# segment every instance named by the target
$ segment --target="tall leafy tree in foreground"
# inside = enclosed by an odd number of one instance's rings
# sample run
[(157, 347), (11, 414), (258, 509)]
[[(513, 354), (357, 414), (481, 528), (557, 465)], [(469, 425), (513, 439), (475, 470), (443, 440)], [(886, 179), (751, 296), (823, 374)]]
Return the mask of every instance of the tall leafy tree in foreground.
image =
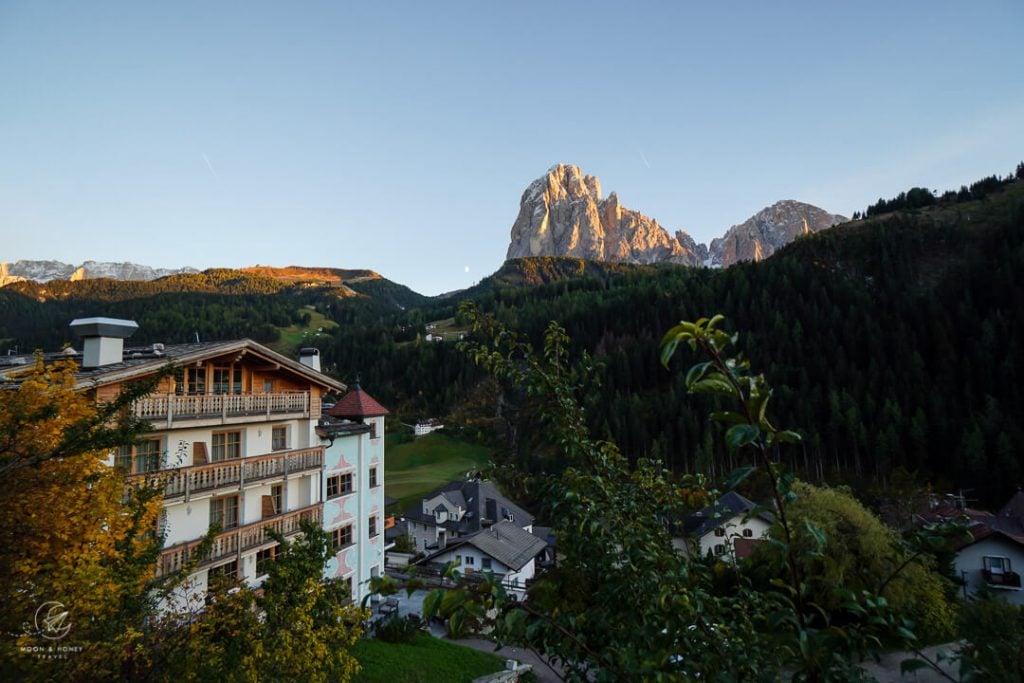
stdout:
[[(100, 680), (349, 681), (359, 666), (348, 650), (361, 634), (366, 613), (350, 605), (350, 594), (340, 582), (324, 580), (321, 575), (330, 549), (326, 534), (317, 524), (304, 525), (301, 537), (290, 543), (281, 538), (277, 560), (267, 567), (268, 577), (259, 593), (237, 583), (214, 585), (210, 601), (189, 614), (164, 614), (157, 604), (194, 569), (205, 551), (201, 545), (192, 564), (173, 576), (155, 578), (155, 565), (164, 540), (158, 528), (163, 486), (158, 472), (141, 481), (110, 465), (111, 450), (136, 439), (145, 426), (122, 417), (132, 400), (152, 390), (151, 383), (130, 387), (113, 402), (99, 407), (86, 393), (75, 390), (77, 365), (69, 360), (48, 364), (39, 359), (16, 388), (0, 389), (0, 578), (0, 659), (3, 679), (89, 681)], [(218, 529), (211, 529), (205, 541), (207, 548)]]
[[(140, 627), (150, 606), (147, 595), (161, 543), (155, 531), (162, 498), (156, 490), (132, 485), (119, 470), (107, 464), (111, 446), (130, 442), (140, 432), (137, 424), (113, 421), (124, 401), (100, 409), (84, 394), (74, 390), (76, 365), (69, 360), (48, 364), (39, 359), (17, 389), (0, 391), (0, 575), (4, 579), (0, 594), (0, 658), (20, 677), (42, 680), (59, 678), (88, 679), (116, 677), (141, 638)], [(147, 388), (139, 386), (124, 396), (126, 400)]]
[[(859, 680), (859, 661), (880, 649), (883, 637), (891, 642), (912, 641), (914, 635), (876, 592), (840, 591), (842, 599), (830, 612), (815, 604), (804, 572), (789, 507), (797, 497), (793, 475), (780, 464), (775, 450), (800, 438), (795, 432), (777, 429), (768, 419), (769, 387), (741, 356), (729, 353), (737, 338), (718, 329), (721, 318), (680, 324), (664, 337), (662, 359), (666, 364), (681, 343), (706, 357), (686, 374), (688, 391), (711, 395), (728, 408), (711, 416), (728, 427), (724, 438), (732, 452), (751, 463), (734, 471), (729, 488), (754, 475), (768, 481), (777, 521), (773, 543), (781, 549), (787, 570), (766, 590), (755, 590), (745, 577), (688, 557), (672, 548), (671, 523), (715, 496), (698, 476), (672, 477), (655, 461), (638, 457), (633, 468), (614, 443), (591, 437), (580, 401), (594, 375), (590, 357), (571, 358), (565, 331), (552, 322), (539, 354), (489, 317), (467, 310), (483, 340), (462, 345), (475, 362), (536, 402), (542, 423), (563, 460), (558, 475), (535, 474), (526, 484), (538, 490), (559, 541), (559, 567), (539, 577), (525, 602), (508, 601), (498, 580), (462, 581), (456, 589), (431, 593), (423, 611), (449, 616), (449, 627), (456, 632), (487, 621), (497, 638), (527, 645), (560, 665), (570, 680), (774, 680), (785, 670), (797, 681)], [(810, 553), (824, 553), (829, 541), (820, 527), (805, 519), (802, 525), (815, 541)]]
[(331, 549), (327, 534), (317, 523), (302, 522), (302, 535), (290, 543), (280, 536), (276, 539), (280, 544), (277, 558), (266, 566), (268, 577), (258, 592), (235, 580), (225, 580), (212, 587), (211, 597), (202, 614), (186, 620), (172, 614), (160, 619), (148, 633), (152, 658), (132, 677), (163, 681), (191, 680), (347, 682), (359, 671), (359, 664), (349, 651), (362, 634), (362, 623), (369, 618), (368, 612), (351, 604), (348, 589), (339, 579), (322, 579), (322, 571)]

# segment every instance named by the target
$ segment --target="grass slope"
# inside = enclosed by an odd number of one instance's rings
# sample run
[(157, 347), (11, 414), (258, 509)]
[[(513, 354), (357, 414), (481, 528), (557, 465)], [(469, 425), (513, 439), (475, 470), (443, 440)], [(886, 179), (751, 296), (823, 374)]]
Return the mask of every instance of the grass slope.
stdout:
[(453, 683), (469, 683), (475, 678), (502, 670), (504, 666), (504, 660), (493, 653), (482, 652), (433, 637), (427, 634), (419, 634), (412, 644), (393, 644), (374, 639), (362, 639), (352, 648), (352, 653), (364, 668), (354, 679), (355, 683), (434, 683), (442, 681)]
[(385, 486), (387, 495), (398, 499), (402, 510), (419, 501), (425, 493), (453, 480), (462, 478), (465, 472), (482, 468), (488, 463), (490, 452), (487, 447), (457, 440), (437, 432), (403, 443), (393, 433), (387, 436), (385, 464)]
[(291, 357), (298, 348), (315, 339), (320, 334), (316, 331), (321, 327), (326, 331), (338, 327), (337, 323), (327, 318), (312, 306), (304, 306), (299, 312), (310, 314), (310, 321), (308, 325), (294, 325), (280, 329), (281, 335), (278, 341), (270, 344), (271, 348), (285, 355)]

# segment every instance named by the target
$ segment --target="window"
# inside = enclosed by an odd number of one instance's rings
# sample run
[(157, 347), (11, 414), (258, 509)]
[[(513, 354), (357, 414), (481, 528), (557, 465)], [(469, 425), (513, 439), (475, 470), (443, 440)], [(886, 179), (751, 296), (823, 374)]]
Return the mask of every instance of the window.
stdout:
[(351, 601), (352, 597), (352, 577), (348, 577), (342, 580), (342, 584), (344, 587), (344, 591), (348, 596), (348, 601)]
[(751, 529), (747, 528), (744, 528), (742, 532), (743, 537), (750, 538), (751, 538), (753, 534)]
[(373, 538), (378, 535), (377, 526), (377, 516), (371, 516), (369, 519), (369, 530), (368, 537)]
[(723, 544), (716, 544), (714, 547), (714, 551), (715, 555), (723, 555), (725, 552), (725, 548)]
[(374, 439), (378, 438), (377, 427), (376, 419), (372, 419), (369, 423), (370, 429), (370, 439)]
[(272, 500), (274, 508), (274, 514), (280, 514), (284, 511), (283, 504), (283, 484), (271, 485), (271, 492), (270, 496)]
[(196, 395), (205, 393), (205, 381), (206, 369), (201, 367), (193, 367), (189, 368), (180, 368), (175, 371), (175, 395)]
[(158, 470), (160, 467), (161, 445), (160, 440), (152, 439), (140, 442), (136, 445), (135, 464), (135, 472), (149, 472)]
[(233, 432), (226, 432), (214, 433), (212, 436), (212, 456), (211, 460), (215, 462), (239, 458), (241, 454), (241, 431), (235, 431)]
[(724, 537), (726, 532), (724, 528), (723, 527), (719, 527), (715, 529), (715, 536), (718, 537)]
[(132, 469), (132, 445), (121, 445), (115, 455), (115, 467), (130, 473)]
[(160, 439), (149, 439), (137, 443), (133, 446), (129, 445), (121, 446), (115, 455), (115, 466), (129, 473), (139, 473), (159, 471), (162, 451)]
[(481, 565), (482, 569), (487, 570), (492, 570), (492, 559), (488, 557), (481, 558)]
[(345, 548), (353, 543), (353, 528), (351, 524), (338, 528), (331, 531), (332, 543), (335, 549)]
[(372, 467), (369, 471), (369, 487), (373, 488), (374, 487), (378, 486), (378, 471), (377, 467)]
[(465, 564), (468, 566), (474, 566), (475, 562), (475, 558), (472, 556), (465, 556)]
[(983, 559), (983, 569), (993, 574), (999, 574), (1010, 573), (1011, 570), (1010, 559), (1005, 557), (984, 556)]
[(239, 523), (239, 499), (237, 495), (211, 499), (210, 504), (210, 525), (218, 524), (221, 530), (226, 530), (236, 528)]
[(237, 578), (237, 560), (219, 566), (208, 569), (208, 584), (212, 584), (219, 579), (233, 579)]
[(352, 483), (353, 478), (351, 473), (329, 476), (327, 482), (327, 498), (329, 499), (352, 492), (353, 488)]
[(276, 557), (279, 546), (275, 544), (275, 546), (258, 551), (256, 555), (256, 575), (261, 576), (267, 573), (267, 569), (268, 563), (276, 560)]
[(276, 426), (272, 428), (272, 450), (276, 451), (288, 449), (287, 440), (287, 426)]
[(215, 366), (213, 370), (213, 394), (241, 394), (242, 375), (242, 371), (240, 367), (233, 368), (229, 366)]

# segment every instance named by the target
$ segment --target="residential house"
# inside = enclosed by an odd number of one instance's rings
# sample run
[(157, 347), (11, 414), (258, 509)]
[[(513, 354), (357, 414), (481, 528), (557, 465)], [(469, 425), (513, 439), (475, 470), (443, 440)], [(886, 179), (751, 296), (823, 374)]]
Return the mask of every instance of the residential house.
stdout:
[(445, 428), (442, 422), (436, 418), (428, 418), (428, 419), (417, 422), (414, 427), (414, 436), (418, 437), (426, 435), (434, 431)]
[(445, 546), (448, 541), (473, 534), (502, 521), (512, 522), (528, 532), (532, 531), (533, 516), (503, 496), (489, 480), (470, 479), (464, 481), (452, 482), (430, 493), (422, 499), (421, 504), (406, 511), (404, 515), (412, 548), (417, 551), (427, 552)]
[(966, 598), (984, 591), (1017, 605), (1024, 605), (1024, 595), (1020, 573), (1024, 567), (1024, 493), (1018, 490), (997, 514), (968, 508), (956, 500), (938, 503), (920, 516), (923, 521), (963, 521), (967, 526), (972, 538), (959, 541), (953, 567), (964, 583), (963, 591)]
[(464, 575), (471, 575), (478, 572), (491, 573), (500, 578), (507, 589), (520, 593), (524, 591), (536, 574), (539, 559), (548, 547), (547, 541), (522, 528), (512, 521), (501, 521), (466, 536), (456, 537), (419, 560), (417, 564), (441, 566), (454, 561)]
[(707, 556), (724, 557), (733, 561), (744, 558), (752, 554), (758, 542), (767, 538), (772, 522), (771, 514), (763, 511), (756, 512), (757, 504), (733, 491), (724, 494), (711, 505), (685, 518), (682, 525), (682, 534), (673, 537), (673, 546), (685, 553), (703, 557)]
[[(300, 522), (307, 519), (330, 529), (340, 550), (325, 573), (349, 581), (356, 601), (365, 594), (370, 575), (383, 569), (383, 546), (373, 516), (383, 509), (383, 443), (382, 408), (366, 411), (338, 409), (326, 429), (319, 429), (323, 396), (346, 392), (346, 386), (320, 372), (318, 351), (304, 350), (299, 363), (249, 339), (125, 348), (124, 341), (139, 327), (132, 321), (103, 318), (73, 320), (71, 328), (82, 340), (82, 352), (66, 351), (48, 357), (73, 357), (80, 363), (76, 388), (103, 402), (116, 397), (125, 383), (155, 376), (173, 363), (174, 371), (160, 379), (155, 391), (133, 403), (133, 413), (153, 426), (143, 441), (112, 454), (112, 464), (164, 487), (163, 529), (166, 543), (157, 563), (158, 576), (174, 572), (193, 559), (201, 538), (215, 524), (219, 530), (211, 548), (163, 607), (173, 610), (190, 610), (202, 605), (210, 578), (220, 574), (237, 577), (255, 586), (261, 583), (279, 545), (267, 532), (273, 530), (288, 538), (300, 533)], [(24, 357), (0, 357), (0, 372), (13, 382), (31, 363)], [(351, 524), (351, 539), (337, 530)], [(361, 396), (359, 389), (342, 398), (342, 406), (351, 395)]]

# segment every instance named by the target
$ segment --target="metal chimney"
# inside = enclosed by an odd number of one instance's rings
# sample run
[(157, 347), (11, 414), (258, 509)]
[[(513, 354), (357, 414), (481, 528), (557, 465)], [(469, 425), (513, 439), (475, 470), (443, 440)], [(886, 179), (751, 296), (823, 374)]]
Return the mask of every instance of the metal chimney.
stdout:
[(321, 373), (320, 353), (318, 348), (312, 347), (299, 349), (299, 362)]
[(69, 325), (75, 334), (83, 339), (82, 368), (94, 368), (122, 362), (123, 358), (123, 339), (130, 337), (139, 327), (135, 321), (102, 317), (74, 319)]

